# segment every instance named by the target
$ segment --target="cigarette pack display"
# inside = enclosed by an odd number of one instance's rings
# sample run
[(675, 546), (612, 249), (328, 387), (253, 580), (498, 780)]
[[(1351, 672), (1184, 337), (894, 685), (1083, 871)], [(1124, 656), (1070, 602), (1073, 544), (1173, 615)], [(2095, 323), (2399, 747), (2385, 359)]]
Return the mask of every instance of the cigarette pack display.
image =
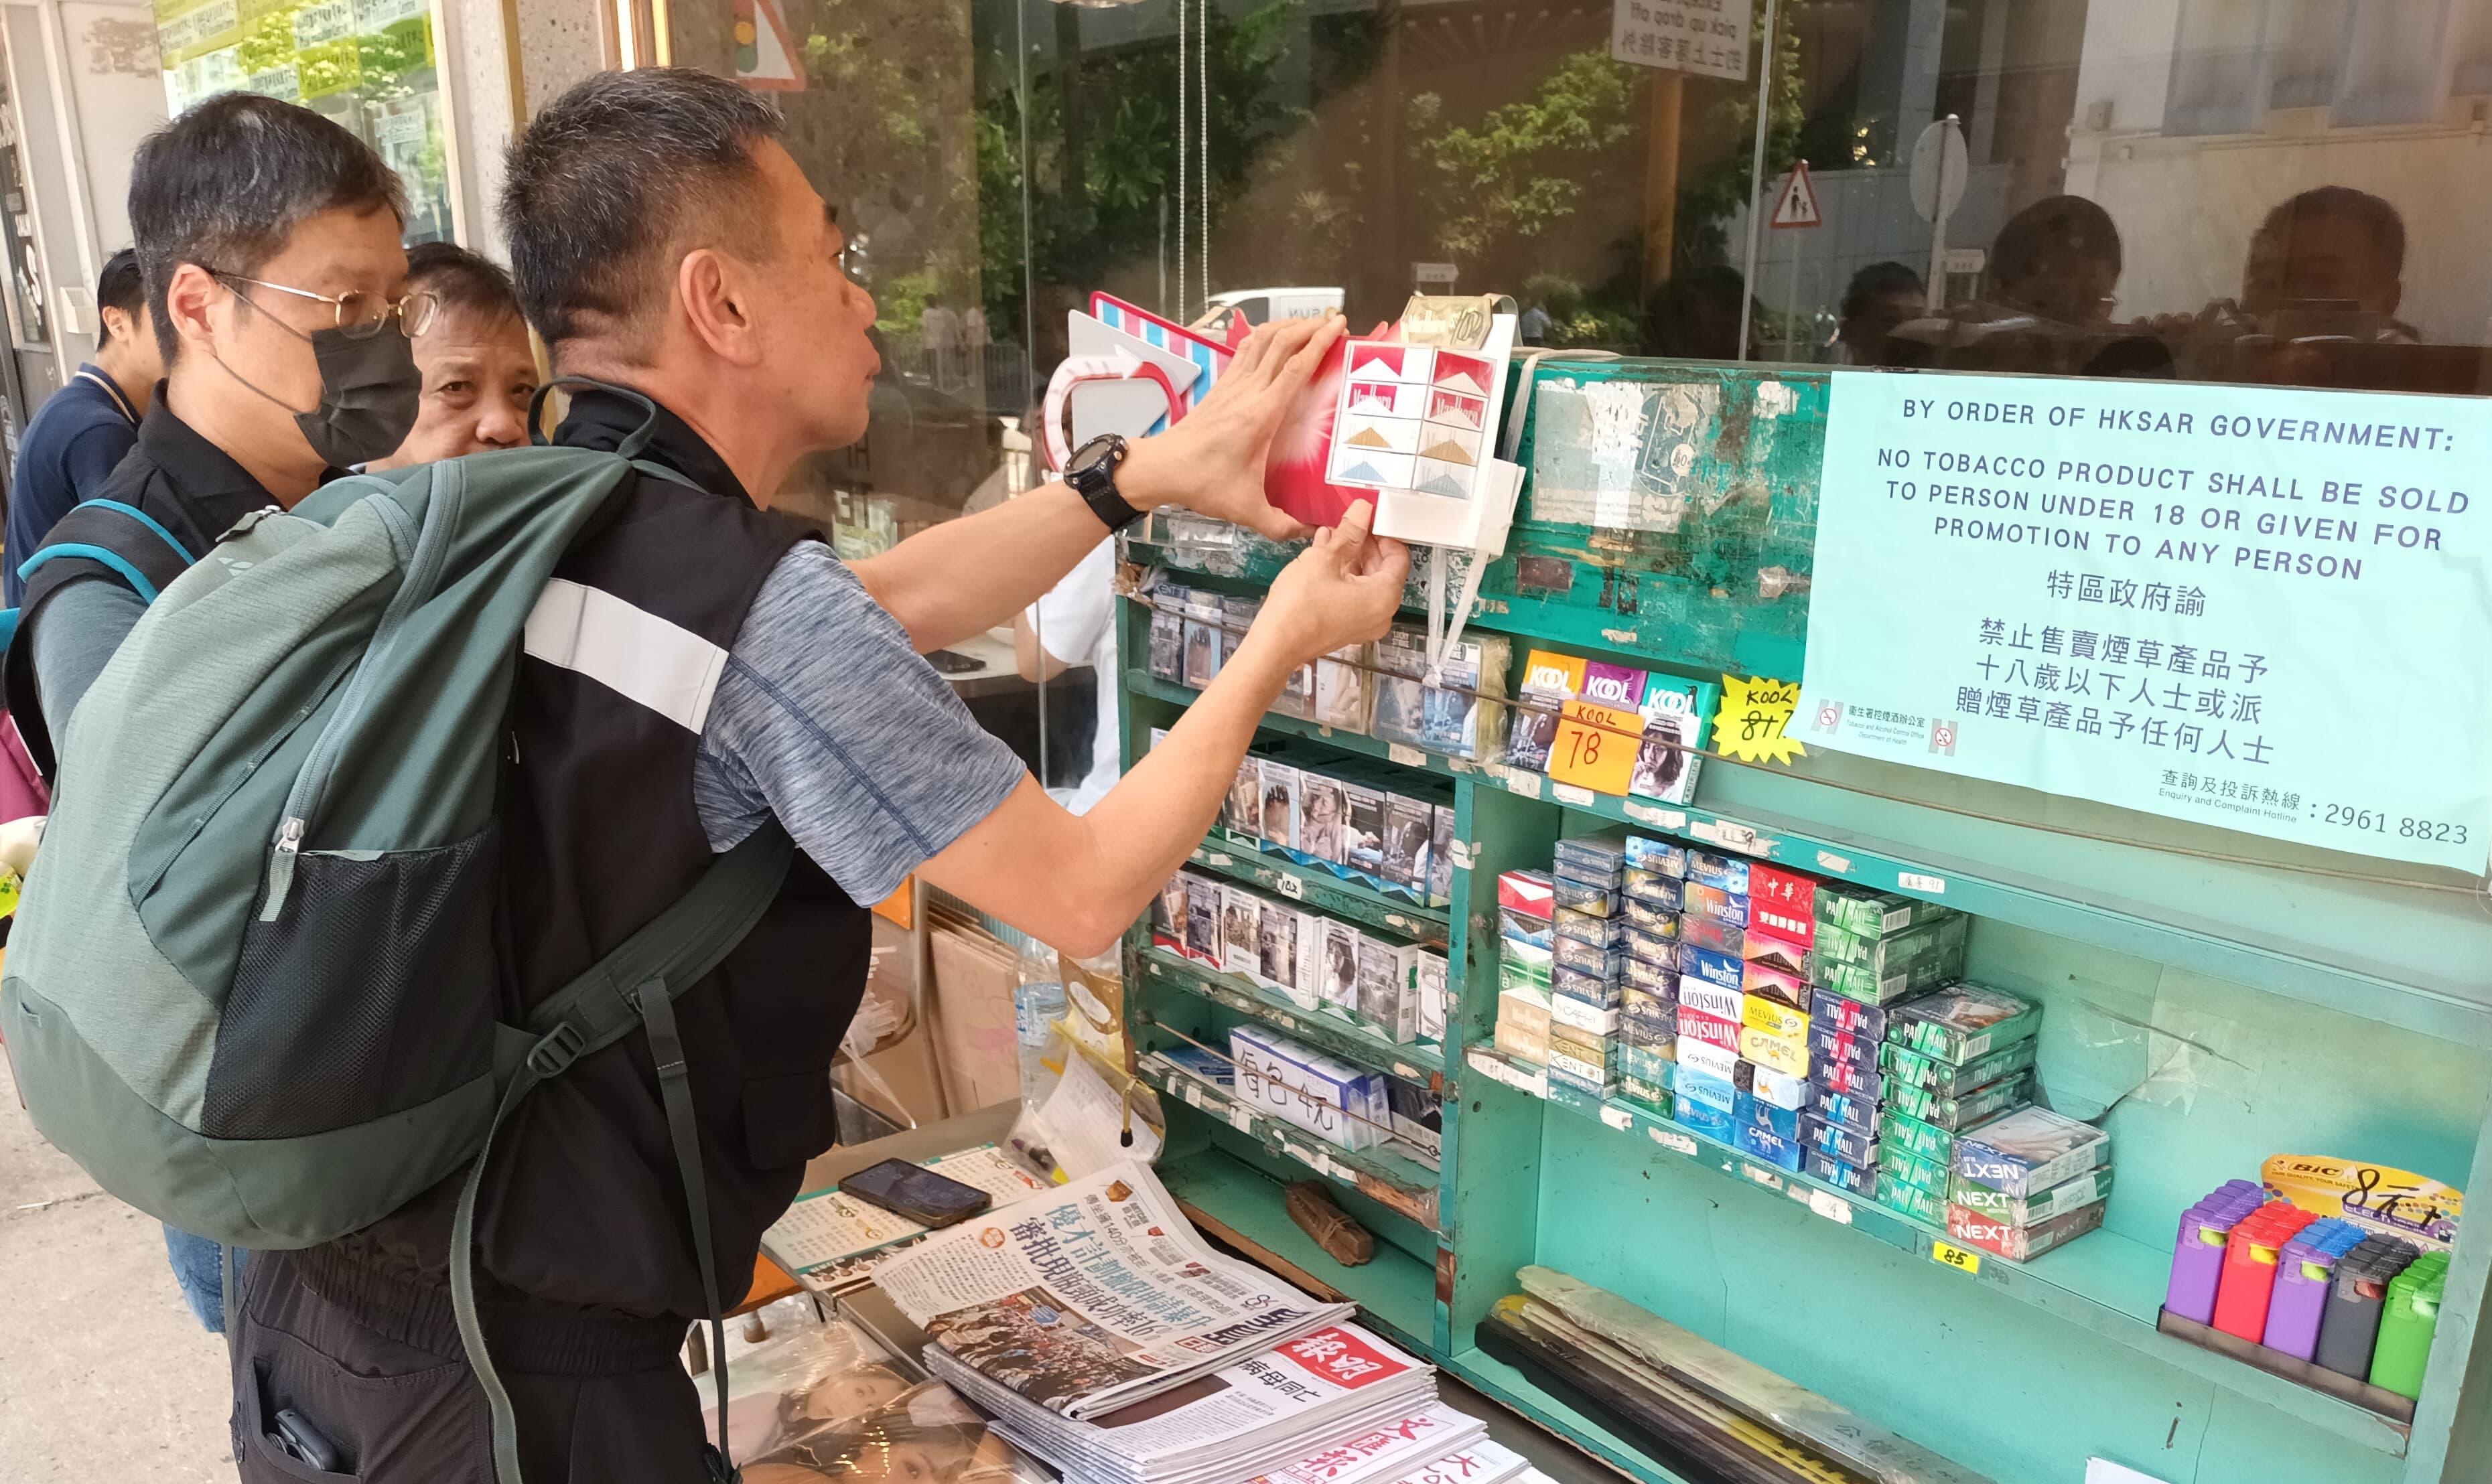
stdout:
[(1619, 1013), (1614, 1008), (1606, 1008), (1570, 996), (1562, 991), (1553, 995), (1551, 1002), (1552, 1027), (1563, 1026), (1605, 1038), (1617, 1033)]
[(1684, 883), (1682, 879), (1637, 868), (1630, 868), (1622, 873), (1621, 887), (1628, 903), (1658, 912), (1676, 914), (1683, 909)]
[(1550, 1040), (1553, 1053), (1563, 1049), (1583, 1062), (1597, 1065), (1606, 1065), (1610, 1053), (1610, 1038), (1607, 1033), (1587, 1028), (1561, 1019), (1559, 1004), (1553, 997)]
[(1313, 719), (1316, 712), (1316, 666), (1307, 663), (1291, 670), (1271, 708), (1274, 713), (1299, 719)]
[(1882, 1102), (1886, 1091), (1884, 1075), (1873, 1068), (1864, 1068), (1855, 1063), (1828, 1059), (1819, 1052), (1819, 1031), (1813, 1025), (1811, 1046), (1811, 1078), (1823, 1092), (1853, 1095), (1872, 1103)]
[(2015, 1227), (2032, 1227), (2106, 1199), (2113, 1186), (2114, 1170), (2104, 1166), (2025, 1197), (2012, 1196), (1951, 1174), (1948, 1192), (1952, 1205)]
[(1544, 1063), (1548, 1054), (1551, 1006), (1547, 994), (1528, 989), (1508, 989), (1500, 992), (1494, 1044), (1498, 1051), (1535, 1065)]
[[(1790, 1011), (1803, 1027), (1808, 1021), (1807, 1007), (1810, 1001), (1810, 986), (1803, 980), (1788, 972), (1750, 958), (1745, 964), (1742, 988), (1752, 1003), (1763, 1001), (1780, 1005)], [(1752, 934), (1749, 941), (1753, 945), (1756, 940)]]
[(1872, 1046), (1883, 1040), (1888, 1015), (1884, 1009), (1835, 994), (1819, 987), (1813, 987), (1809, 1004), (1813, 1028), (1853, 1033)]
[(1511, 707), (1505, 760), (1507, 768), (1532, 772), (1546, 772), (1560, 718), (1561, 700), (1539, 697), (1526, 691)]
[[(1291, 1002), (1303, 1009), (1315, 1010), (1324, 1006), (1322, 988), (1327, 975), (1332, 927), (1330, 920), (1319, 913), (1301, 910), (1295, 913), (1297, 920), (1297, 953), (1294, 977), (1290, 995)], [(1267, 904), (1266, 913), (1276, 910), (1272, 904)]]
[(1668, 1046), (1655, 1046), (1627, 1041), (1613, 1045), (1613, 1062), (1622, 1077), (1633, 1076), (1651, 1083), (1666, 1090), (1675, 1072), (1676, 1060)]
[(1356, 1019), (1358, 1011), (1357, 982), (1359, 950), (1363, 936), (1350, 924), (1334, 919), (1325, 919), (1325, 933), (1323, 966), (1318, 993), (1323, 1006), (1348, 1018)]
[(1615, 1010), (1622, 1004), (1623, 987), (1618, 979), (1580, 971), (1561, 961), (1554, 969), (1551, 988), (1554, 996), (1560, 999), (1570, 999), (1593, 1008)]
[(1876, 1100), (1852, 1093), (1826, 1091), (1822, 1086), (1813, 1110), (1830, 1122), (1836, 1122), (1873, 1136), (1879, 1131), (1882, 1107)]
[(1924, 1190), (1935, 1200), (1944, 1202), (1947, 1193), (1948, 1172), (1944, 1162), (1914, 1155), (1901, 1149), (1890, 1140), (1883, 1140), (1878, 1167), (1884, 1183)]
[(1775, 1107), (1797, 1111), (1806, 1109), (1813, 1103), (1816, 1090), (1809, 1081), (1756, 1062), (1743, 1061), (1734, 1073), (1734, 1084), (1743, 1091), (1753, 1092), (1759, 1099)]
[(1179, 614), (1155, 610), (1150, 618), (1149, 638), (1149, 669), (1154, 678), (1171, 683), (1183, 682), (1184, 621)]
[(1739, 1047), (1739, 1027), (1737, 1022), (1691, 1008), (1683, 1002), (1676, 1017), (1681, 1062), (1685, 1061), (1689, 1043), (1714, 1046), (1737, 1055)]
[(1808, 1014), (1781, 1001), (1746, 991), (1743, 995), (1742, 1026), (1798, 1044), (1804, 1055), (1809, 1024)]
[(1561, 904), (1554, 915), (1555, 927), (1559, 938), (1587, 945), (1598, 948), (1624, 947), (1629, 927), (1624, 918)]
[(1222, 631), (1219, 624), (1188, 618), (1183, 624), (1183, 684), (1197, 689), (1205, 688), (1216, 679), (1225, 656)]
[(1620, 917), (1627, 928), (1651, 936), (1675, 940), (1677, 934), (1679, 916), (1676, 906), (1663, 906), (1629, 895), (1623, 902)]
[(1629, 981), (1620, 987), (1618, 1006), (1623, 1023), (1631, 1025), (1641, 1023), (1675, 1033), (1676, 1004), (1674, 985), (1670, 992), (1657, 992)]
[(1390, 883), (1407, 885), (1414, 891), (1425, 893), (1428, 884), (1428, 847), (1434, 829), (1435, 810), (1432, 804), (1396, 795), (1387, 797), (1384, 818), (1385, 830), (1381, 875)]
[(2038, 1043), (2031, 1039), (2013, 1043), (1969, 1062), (1957, 1065), (1916, 1053), (1889, 1039), (1879, 1052), (1879, 1066), (1892, 1085), (1909, 1085), (1945, 1095), (1957, 1095), (2034, 1065)]
[(2033, 1037), (2041, 1020), (2040, 1005), (2023, 997), (1965, 980), (1896, 1007), (1888, 1022), (1887, 1040), (1926, 1056), (1961, 1066), (2008, 1045)]
[(1695, 1011), (1736, 1024), (1742, 1023), (1744, 1014), (1744, 997), (1736, 984), (1726, 987), (1710, 979), (1692, 975), (1681, 975), (1677, 999), (1681, 1012)]
[(1682, 1049), (1677, 1059), (1678, 1064), (1695, 1074), (1717, 1079), (1736, 1091), (1736, 1070), (1741, 1062), (1736, 1052), (1707, 1043), (1689, 1042)]
[(1857, 938), (1875, 939), (1892, 935), (1927, 917), (1944, 915), (1952, 910), (1895, 893), (1880, 892), (1843, 883), (1820, 882), (1813, 897), (1815, 917), (1822, 928), (1830, 927)]
[(1553, 1038), (1546, 1065), (1547, 1072), (1553, 1083), (1562, 1081), (1597, 1097), (1606, 1097), (1616, 1090), (1617, 1078), (1604, 1064), (1594, 1064), (1560, 1049)]
[(1555, 934), (1553, 921), (1547, 917), (1535, 917), (1502, 907), (1499, 911), (1500, 936), (1504, 942), (1528, 946), (1546, 951), (1554, 950)]
[(1824, 927), (1810, 946), (1809, 973), (1822, 978), (1836, 965), (1854, 965), (1880, 983), (1900, 974), (1925, 987), (1958, 975), (1969, 935), (1971, 918), (1953, 914), (1922, 921), (1895, 935), (1877, 939), (1865, 939)]
[(2032, 1089), (2032, 1072), (2020, 1072), (1960, 1094), (1948, 1096), (1911, 1087), (1894, 1088), (1887, 1098), (1886, 1109), (1941, 1128), (1955, 1131), (1970, 1129), (2031, 1100)]
[(1732, 1145), (1736, 1136), (1736, 1127), (1731, 1112), (1695, 1100), (1674, 1088), (1672, 1118), (1678, 1124), (1723, 1145)]
[(1947, 1208), (1943, 1192), (1934, 1192), (1883, 1178), (1884, 1164), (1875, 1198), (1878, 1204), (1929, 1226), (1943, 1228)]
[(1745, 965), (1735, 956), (1681, 944), (1678, 961), (1682, 975), (1700, 979), (1729, 991), (1744, 993)]
[(1275, 904), (1264, 904), (1261, 914), (1259, 963), (1255, 977), (1265, 986), (1294, 997), (1297, 992), (1298, 940), (1300, 914), (1295, 910)]
[(1730, 1081), (1700, 1069), (1696, 1064), (1681, 1060), (1673, 1076), (1673, 1090), (1682, 1104), (1692, 1104), (1714, 1108), (1727, 1115), (1735, 1113), (1738, 1094), (1736, 1088)]
[(1946, 1223), (1950, 1238), (2014, 1262), (2024, 1263), (2102, 1226), (2106, 1208), (2096, 1203), (2032, 1227), (2016, 1227), (1960, 1207), (1949, 1207)]
[(1499, 909), (1547, 921), (1554, 916), (1554, 880), (1548, 873), (1516, 869), (1500, 874), (1498, 880)]
[(1798, 1173), (1802, 1167), (1802, 1152), (1795, 1142), (1759, 1125), (1738, 1123), (1735, 1113), (1735, 1147), (1742, 1152), (1787, 1172)]
[(1672, 841), (1640, 835), (1628, 835), (1621, 846), (1625, 868), (1666, 878), (1683, 880), (1688, 874), (1690, 850), (1686, 847)]
[(1580, 690), (1586, 675), (1587, 661), (1581, 657), (1551, 651), (1534, 649), (1528, 652), (1520, 685), (1521, 694), (1562, 700), (1574, 698)]
[(1859, 1032), (1830, 1029), (1812, 1021), (1809, 1039), (1813, 1060), (1822, 1060), (1827, 1063), (1850, 1068), (1856, 1072), (1874, 1071), (1878, 1067), (1884, 1043), (1871, 1039)]
[(1680, 954), (1680, 940), (1673, 933), (1638, 929), (1630, 926), (1626, 946), (1629, 956), (1669, 971), (1676, 976)]
[(1417, 1039), (1417, 998), (1413, 984), (1414, 948), (1362, 936), (1358, 950), (1357, 984), (1358, 1017), (1398, 1043)]
[(1237, 1067), (1237, 1097), (1257, 1110), (1275, 1115), (1335, 1144), (1353, 1149), (1374, 1148), (1383, 1141), (1391, 1125), (1382, 1074), (1351, 1065), (1257, 1026), (1238, 1026), (1231, 1032), (1231, 1049)]
[(1346, 836), (1346, 863), (1352, 868), (1381, 878), (1383, 862), (1386, 795), (1382, 790), (1354, 782), (1345, 784), (1348, 811), (1348, 829)]
[(1743, 1126), (1763, 1127), (1782, 1139), (1797, 1143), (1801, 1114), (1796, 1111), (1767, 1103), (1746, 1091), (1736, 1091), (1734, 1115), (1735, 1120)]
[(1622, 977), (1625, 950), (1622, 943), (1617, 948), (1600, 947), (1561, 934), (1555, 940), (1553, 953), (1555, 960), (1579, 973), (1616, 982)]
[(1509, 940), (1500, 940), (1499, 975), (1501, 984), (1523, 983), (1546, 992), (1552, 987), (1554, 956), (1551, 950)]
[(1432, 826), (1427, 890), (1431, 901), (1439, 906), (1449, 903), (1454, 864), (1452, 846), (1456, 817), (1454, 806), (1435, 803), (1432, 807)]
[(1369, 727), (1369, 699), (1366, 674), (1364, 668), (1366, 645), (1350, 645), (1317, 662), (1317, 719), (1320, 724), (1354, 733), (1366, 733)]
[(1825, 1120), (1820, 1111), (1812, 1109), (1802, 1118), (1800, 1139), (1804, 1146), (1822, 1150), (1848, 1164), (1864, 1167), (1876, 1166), (1880, 1156), (1880, 1143), (1874, 1134)]
[(1222, 951), (1220, 966), (1225, 972), (1255, 977), (1261, 969), (1261, 924), (1262, 899), (1250, 889), (1235, 885), (1222, 886)]
[(1587, 665), (1580, 691), (1581, 698), (1608, 708), (1641, 711), (1646, 695), (1648, 672), (1601, 662), (1591, 662)]
[(1627, 837), (1623, 829), (1615, 829), (1590, 834), (1566, 837), (1557, 842), (1553, 852), (1556, 871), (1578, 881), (1614, 887), (1622, 887), (1626, 858)]
[(1261, 799), (1259, 834), (1261, 839), (1285, 848), (1294, 849), (1298, 846), (1301, 777), (1299, 770), (1287, 764), (1267, 759), (1261, 763)]
[(1764, 1066), (1799, 1078), (1806, 1078), (1809, 1062), (1806, 1038), (1781, 1035), (1743, 1025), (1739, 1038), (1739, 1050), (1743, 1057)]
[(1615, 1096), (1632, 1103), (1667, 1119), (1673, 1112), (1673, 1098), (1665, 1081), (1621, 1069)]
[(1954, 1131), (1943, 1130), (1890, 1110), (1882, 1113), (1879, 1127), (1881, 1141), (1888, 1154), (1930, 1160), (1942, 1167), (1935, 1188), (1943, 1190), (1947, 1183), (1946, 1167), (1952, 1166), (1960, 1135)]
[(1727, 893), (1743, 896), (1747, 894), (1750, 876), (1750, 862), (1744, 858), (1692, 848), (1688, 853), (1687, 881), (1689, 885), (1708, 887)]
[(1804, 953), (1815, 937), (1813, 902), (1817, 879), (1770, 865), (1756, 863), (1751, 865), (1747, 893), (1750, 897), (1751, 929), (1764, 931), (1793, 943)]
[(1607, 881), (1585, 881), (1569, 873), (1568, 862), (1562, 860), (1558, 863), (1553, 882), (1555, 906), (1558, 912), (1572, 911), (1606, 919), (1617, 910), (1617, 898), (1613, 884)]
[(2109, 1161), (2110, 1136), (2097, 1127), (2038, 1107), (2028, 1107), (2002, 1116), (1965, 1134), (1955, 1152), (1955, 1172), (1971, 1181), (2017, 1197), (2055, 1185)]
[(1779, 972), (1793, 978), (1805, 981), (1805, 952), (1788, 941), (1752, 929), (1745, 933), (1738, 955), (1743, 961)]
[(1261, 837), (1262, 797), (1261, 776), (1261, 759), (1250, 754), (1241, 761), (1223, 807), (1222, 824), (1226, 829), (1250, 846)]
[(1683, 805), (1692, 799), (1703, 759), (1698, 742), (1703, 720), (1692, 713), (1671, 710), (1655, 712), (1648, 709), (1644, 721), (1642, 738), (1630, 777), (1629, 792), (1636, 797)]
[(1447, 997), (1448, 962), (1443, 953), (1429, 948), (1416, 948), (1414, 952), (1413, 979), (1417, 994), (1418, 1033), (1422, 1040), (1440, 1042), (1444, 1039), (1448, 1014)]
[(1188, 957), (1215, 968), (1223, 961), (1221, 946), (1223, 889), (1221, 884), (1209, 878), (1188, 872), (1186, 876), (1187, 907), (1187, 932), (1184, 950)]
[(1729, 892), (1719, 887), (1691, 879), (1684, 887), (1682, 917), (1706, 918), (1744, 930), (1747, 924), (1749, 904), (1745, 895)]
[(1679, 936), (1681, 942), (1737, 957), (1743, 954), (1745, 936), (1743, 927), (1695, 911), (1681, 911)]
[(1621, 981), (1626, 986), (1675, 1001), (1678, 976), (1674, 958), (1657, 963), (1646, 956), (1631, 934), (1628, 953), (1621, 959)]
[(1814, 1178), (1863, 1199), (1875, 1199), (1879, 1173), (1874, 1165), (1863, 1165), (1847, 1162), (1821, 1149), (1809, 1149), (1804, 1151), (1803, 1173)]
[(1343, 866), (1349, 864), (1348, 805), (1346, 791), (1338, 780), (1311, 771), (1302, 773), (1298, 805), (1297, 851), (1317, 860)]
[(1443, 662), (1443, 685), (1425, 687), (1422, 694), (1421, 730), (1418, 744), (1438, 753), (1468, 759), (1495, 759), (1504, 754), (1506, 707), (1488, 697), (1501, 693), (1501, 679), (1508, 664), (1509, 642), (1502, 636), (1486, 635), (1455, 644)]
[(1181, 871), (1172, 877), (1154, 897), (1151, 912), (1151, 930), (1153, 946), (1184, 954), (1188, 918), (1186, 874)]
[(1648, 1021), (1628, 1022), (1622, 1019), (1618, 1031), (1613, 1039), (1614, 1051), (1620, 1054), (1631, 1047), (1650, 1054), (1659, 1064), (1676, 1061), (1677, 1042), (1675, 1016), (1669, 1024), (1658, 1024)]
[(1441, 1156), (1442, 1097), (1404, 1079), (1386, 1076), (1385, 1090), (1390, 1124), (1394, 1138), (1409, 1147), (1413, 1156), (1431, 1168), (1439, 1168)]

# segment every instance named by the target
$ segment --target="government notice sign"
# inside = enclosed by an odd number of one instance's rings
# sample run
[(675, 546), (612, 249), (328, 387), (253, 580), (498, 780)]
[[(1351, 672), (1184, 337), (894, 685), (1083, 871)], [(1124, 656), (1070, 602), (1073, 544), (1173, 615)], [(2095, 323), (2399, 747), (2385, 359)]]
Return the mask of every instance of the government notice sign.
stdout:
[(2483, 872), (2492, 836), (2492, 595), (2484, 522), (2492, 482), (2492, 403), (2465, 398), (2139, 382), (1834, 372), (1802, 693), (1793, 731), (1804, 743), (2351, 852)]

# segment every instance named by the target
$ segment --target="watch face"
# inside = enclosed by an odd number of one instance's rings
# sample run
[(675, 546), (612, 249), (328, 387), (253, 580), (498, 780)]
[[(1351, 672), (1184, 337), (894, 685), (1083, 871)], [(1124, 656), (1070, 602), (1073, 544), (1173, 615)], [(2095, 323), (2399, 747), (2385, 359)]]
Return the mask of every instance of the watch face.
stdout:
[(1123, 450), (1122, 440), (1112, 434), (1091, 440), (1076, 451), (1067, 470), (1068, 474), (1088, 472), (1108, 462)]

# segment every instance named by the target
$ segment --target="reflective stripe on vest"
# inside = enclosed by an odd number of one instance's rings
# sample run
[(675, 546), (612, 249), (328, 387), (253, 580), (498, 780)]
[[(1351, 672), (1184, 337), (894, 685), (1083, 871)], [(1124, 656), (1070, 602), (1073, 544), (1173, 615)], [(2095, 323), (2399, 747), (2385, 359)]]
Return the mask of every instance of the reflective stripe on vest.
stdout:
[(549, 583), (524, 626), (524, 654), (583, 676), (697, 734), (701, 733), (728, 652), (697, 634), (600, 589), (558, 578)]

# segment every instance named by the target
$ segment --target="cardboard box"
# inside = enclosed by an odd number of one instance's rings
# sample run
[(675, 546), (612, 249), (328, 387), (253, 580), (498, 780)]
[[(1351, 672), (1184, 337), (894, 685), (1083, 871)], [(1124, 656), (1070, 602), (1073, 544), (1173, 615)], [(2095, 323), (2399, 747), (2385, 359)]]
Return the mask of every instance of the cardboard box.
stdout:
[(1382, 1142), (1391, 1126), (1383, 1074), (1342, 1062), (1260, 1027), (1238, 1026), (1231, 1032), (1231, 1051), (1237, 1067), (1236, 1096), (1255, 1111), (1281, 1118), (1322, 1139), (1350, 1149), (1372, 1149)]

